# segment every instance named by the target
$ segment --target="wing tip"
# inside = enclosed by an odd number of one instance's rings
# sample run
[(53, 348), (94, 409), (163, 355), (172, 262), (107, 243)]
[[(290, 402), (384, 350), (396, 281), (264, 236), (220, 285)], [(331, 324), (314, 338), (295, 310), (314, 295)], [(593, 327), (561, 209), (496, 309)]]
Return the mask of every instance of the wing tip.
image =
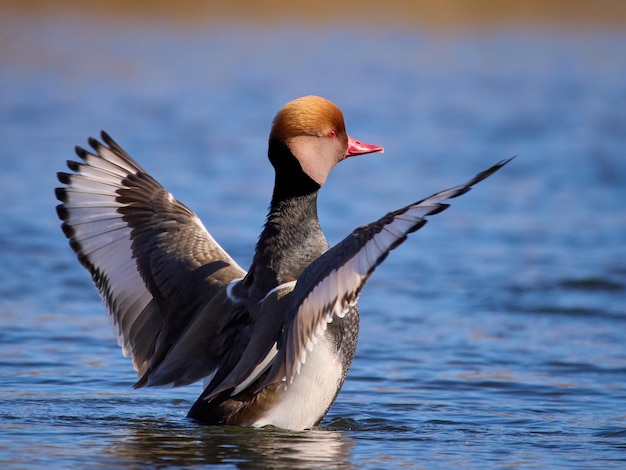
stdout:
[(496, 166), (501, 167), (507, 164), (518, 157), (518, 155), (517, 154), (510, 157), (504, 159), (497, 163)]
[(102, 146), (102, 143), (95, 138), (93, 137), (89, 137), (88, 139), (88, 143), (91, 148), (97, 152), (99, 152), (99, 150)]
[[(67, 188), (63, 187), (59, 187), (55, 188), (55, 196), (57, 200), (63, 203), (67, 203)], [(63, 181), (61, 181), (61, 183), (66, 184), (68, 184)]]
[[(76, 155), (84, 161), (86, 161), (89, 155), (91, 155), (87, 150), (82, 147), (77, 145), (74, 149)], [(69, 167), (69, 162), (68, 165)]]
[(133, 385), (133, 389), (137, 389), (149, 386), (148, 380), (150, 376), (150, 375), (147, 371), (146, 373), (140, 377), (140, 379)]
[[(56, 211), (57, 215), (60, 220), (65, 221), (69, 218), (69, 211), (65, 205), (64, 204), (60, 204), (56, 206)], [(57, 188), (58, 193), (59, 192), (63, 190), (63, 188)], [(61, 200), (57, 194), (57, 198), (63, 202), (62, 199)]]
[(117, 147), (117, 144), (105, 130), (101, 130), (100, 132), (100, 136), (103, 142), (110, 147)]
[(483, 180), (496, 172), (513, 160), (518, 156), (516, 155), (508, 158), (503, 159), (489, 168), (480, 173), (475, 177), (475, 182), (472, 184), (475, 184)]
[[(98, 139), (89, 136), (88, 141), (89, 145), (96, 151), (99, 153), (100, 149), (105, 145), (112, 149), (117, 149), (118, 147), (117, 143), (113, 140), (107, 132), (101, 129), (100, 134), (101, 143)], [(81, 147), (77, 147), (78, 150)]]
[[(65, 172), (57, 172), (57, 180), (62, 184), (69, 186), (71, 185), (71, 180), (72, 174)], [(65, 190), (67, 188), (56, 188), (55, 191), (59, 189), (61, 189)]]
[[(517, 157), (515, 154), (514, 156), (504, 159), (477, 174), (476, 176), (465, 183), (453, 189), (455, 190), (453, 194), (447, 197), (446, 199), (453, 199), (465, 194), (469, 192), (475, 185), (484, 180), (498, 171), (507, 164)], [(433, 215), (432, 213), (427, 215)]]

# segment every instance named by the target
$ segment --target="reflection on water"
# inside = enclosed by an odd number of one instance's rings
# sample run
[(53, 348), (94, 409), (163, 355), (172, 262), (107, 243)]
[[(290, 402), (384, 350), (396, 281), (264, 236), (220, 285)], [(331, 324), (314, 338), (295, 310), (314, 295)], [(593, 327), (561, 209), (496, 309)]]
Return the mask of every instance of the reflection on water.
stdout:
[(266, 468), (308, 468), (314, 461), (316, 466), (327, 468), (335, 468), (350, 460), (353, 441), (341, 432), (331, 431), (317, 431), (289, 432), (276, 429), (268, 429), (261, 431), (253, 429), (198, 426), (180, 427), (180, 425), (149, 422), (144, 423), (136, 422), (127, 430), (129, 434), (113, 443), (109, 451), (122, 462), (137, 462), (147, 466), (171, 465), (176, 466), (189, 466), (197, 464), (231, 464), (243, 468), (253, 468), (259, 466)]
[[(623, 467), (626, 431), (625, 267), (626, 131), (626, 35), (618, 30), (558, 31), (504, 27), (431, 33), (415, 26), (370, 28), (334, 24), (298, 26), (285, 21), (271, 28), (245, 23), (203, 23), (187, 28), (131, 18), (127, 23), (67, 14), (38, 17), (0, 15), (0, 215), (0, 466), (24, 468), (105, 467), (183, 467), (214, 463), (230, 467), (323, 467), (574, 468)], [(198, 385), (171, 390), (131, 389), (136, 378), (128, 360), (122, 357), (91, 282), (67, 246), (54, 213), (55, 173), (86, 138), (104, 128), (181, 200), (195, 210), (215, 237), (243, 265), (247, 265), (269, 202), (273, 176), (265, 155), (271, 117), (284, 102), (309, 92), (328, 96), (344, 108), (349, 132), (386, 147), (385, 155), (349, 160), (336, 167), (320, 197), (320, 220), (330, 242), (337, 241), (357, 226), (440, 189), (461, 182), (489, 164), (517, 153), (517, 160), (459, 200), (393, 253), (369, 281), (361, 298), (362, 328), (356, 359), (341, 394), (319, 429), (304, 433), (197, 426), (184, 416), (200, 392)]]

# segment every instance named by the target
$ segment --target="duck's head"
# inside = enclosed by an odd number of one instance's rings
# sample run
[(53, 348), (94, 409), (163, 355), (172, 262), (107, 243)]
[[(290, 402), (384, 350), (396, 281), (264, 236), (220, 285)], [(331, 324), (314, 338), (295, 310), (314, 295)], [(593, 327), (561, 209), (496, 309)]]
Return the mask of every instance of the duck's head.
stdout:
[[(321, 187), (335, 164), (348, 157), (352, 156), (384, 151), (383, 147), (375, 145), (365, 144), (349, 137), (346, 131), (342, 112), (333, 102), (318, 96), (306, 96), (291, 101), (281, 108), (274, 119), (269, 140), (269, 158), (277, 173), (286, 168), (292, 168), (293, 162), (287, 161), (295, 157), (302, 171), (314, 182)], [(289, 152), (279, 150), (288, 148)]]

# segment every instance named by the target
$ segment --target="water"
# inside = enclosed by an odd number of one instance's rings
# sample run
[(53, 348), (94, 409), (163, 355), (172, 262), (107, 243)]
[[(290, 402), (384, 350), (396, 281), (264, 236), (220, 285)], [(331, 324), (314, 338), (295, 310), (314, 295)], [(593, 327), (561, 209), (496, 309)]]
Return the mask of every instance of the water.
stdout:
[[(3, 16), (0, 70), (0, 199), (0, 465), (18, 468), (106, 467), (167, 468), (220, 464), (224, 467), (433, 468), (624, 468), (626, 464), (625, 230), (626, 166), (626, 35), (622, 31), (497, 28), (436, 32), (413, 28), (222, 24), (187, 29), (150, 21), (122, 23), (88, 18)], [(177, 389), (131, 389), (135, 379), (130, 362), (121, 356), (97, 295), (60, 232), (54, 212), (55, 171), (62, 170), (74, 147), (104, 128), (180, 199), (196, 210), (214, 236), (245, 267), (264, 219), (273, 180), (264, 152), (271, 118), (284, 102), (310, 92), (334, 99), (345, 112), (348, 130), (354, 137), (386, 146), (386, 154), (352, 159), (335, 168), (320, 198), (320, 219), (330, 242), (336, 242), (355, 227), (403, 205), (464, 180), (502, 158), (518, 153), (517, 160), (461, 198), (398, 249), (376, 272), (361, 297), (362, 332), (355, 362), (342, 392), (318, 430), (299, 432), (197, 426), (184, 417), (200, 390), (198, 385)]]

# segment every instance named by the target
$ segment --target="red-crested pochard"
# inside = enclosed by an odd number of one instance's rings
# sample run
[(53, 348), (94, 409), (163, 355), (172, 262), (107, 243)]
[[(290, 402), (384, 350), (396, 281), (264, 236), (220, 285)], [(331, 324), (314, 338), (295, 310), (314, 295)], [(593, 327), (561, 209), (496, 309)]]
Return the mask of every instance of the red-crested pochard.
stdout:
[(461, 195), (510, 161), (501, 161), (470, 180), (395, 211), (370, 224), (358, 228), (330, 250), (317, 218), (317, 195), (332, 168), (346, 157), (384, 151), (380, 146), (362, 143), (347, 136), (341, 111), (332, 102), (314, 95), (290, 101), (277, 113), (270, 132), (268, 156), (275, 170), (275, 183), (269, 213), (247, 273), (216, 242), (193, 211), (177, 200), (103, 131), (101, 135), (104, 144), (90, 138), (93, 153), (77, 147), (76, 152), (83, 162), (68, 161), (70, 172), (57, 174), (64, 187), (56, 189), (58, 215), (63, 222), (62, 229), (83, 266), (88, 270), (117, 329), (119, 343), (125, 356), (132, 356), (139, 378), (136, 386), (181, 386), (205, 379), (205, 389), (187, 415), (202, 423), (253, 426), (269, 425), (298, 430), (317, 425), (333, 403), (345, 379), (355, 352), (359, 328), (357, 300), (366, 281), (388, 253), (426, 223), (426, 217), (441, 212), (449, 206), (442, 201)]

